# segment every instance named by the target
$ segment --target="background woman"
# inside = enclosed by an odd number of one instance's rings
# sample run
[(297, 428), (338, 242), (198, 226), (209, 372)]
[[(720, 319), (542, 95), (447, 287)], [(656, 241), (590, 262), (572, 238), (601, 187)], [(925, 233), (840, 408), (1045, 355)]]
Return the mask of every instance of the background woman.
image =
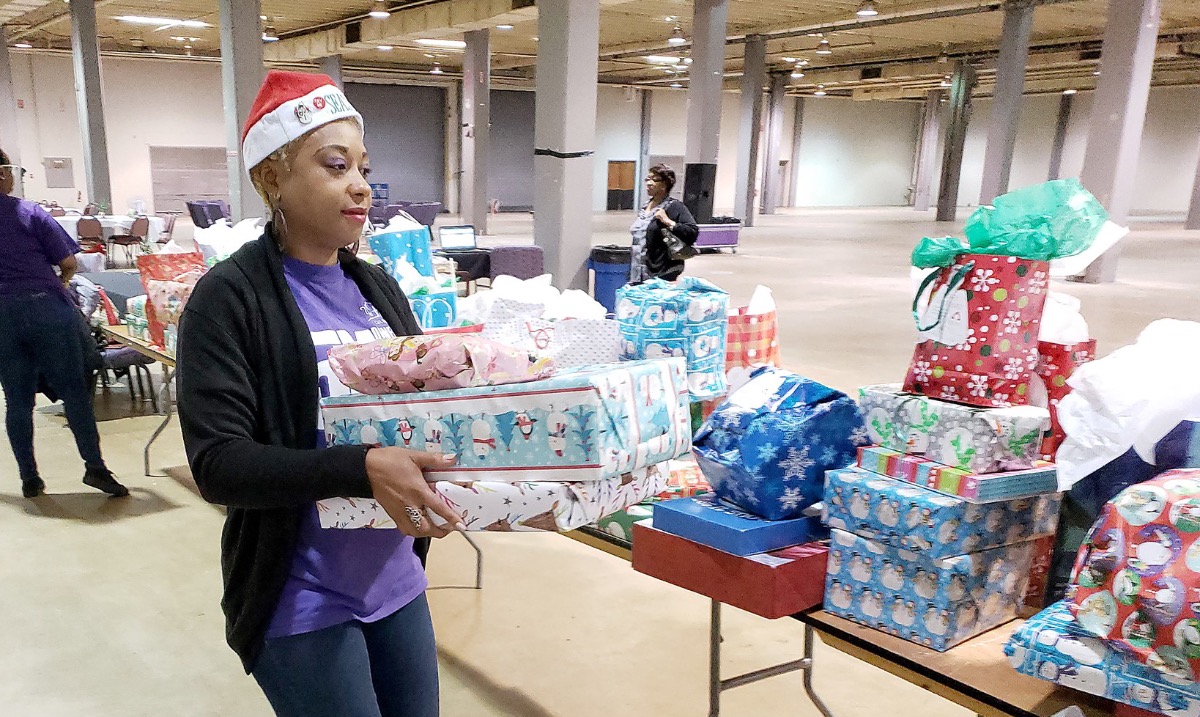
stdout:
[[(327, 367), (328, 349), (338, 343), (420, 332), (407, 301), (392, 277), (346, 250), (360, 239), (371, 199), (361, 117), (327, 76), (271, 71), (260, 90), (243, 135), (243, 158), (272, 216), (264, 235), (216, 266), (198, 283), (181, 320), (179, 351), (179, 410), (187, 455), (199, 490), (207, 500), (229, 507), (221, 545), (228, 641), (281, 717), (431, 717), (438, 714), (437, 661), (421, 556), (429, 537), (442, 537), (451, 530), (432, 527), (430, 510), (455, 527), (462, 522), (427, 485), (422, 469), (452, 465), (454, 458), (389, 447), (325, 446), (318, 413), (319, 397), (348, 392)], [(329, 530), (320, 528), (315, 501), (335, 497), (375, 497), (400, 526), (400, 530)]]
[(645, 186), (650, 200), (640, 211), (630, 230), (633, 238), (630, 283), (637, 283), (652, 278), (676, 280), (683, 270), (685, 262), (672, 258), (664, 238), (666, 231), (670, 231), (686, 245), (691, 246), (695, 243), (699, 229), (689, 210), (682, 202), (669, 196), (676, 183), (675, 171), (666, 165), (660, 163), (650, 168), (645, 179)]

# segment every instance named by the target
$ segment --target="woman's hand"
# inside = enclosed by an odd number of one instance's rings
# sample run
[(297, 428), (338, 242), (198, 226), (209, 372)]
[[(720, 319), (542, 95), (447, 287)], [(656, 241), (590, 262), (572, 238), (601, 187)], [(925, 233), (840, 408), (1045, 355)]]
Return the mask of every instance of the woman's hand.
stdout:
[(655, 214), (654, 217), (668, 229), (674, 229), (676, 223), (670, 219), (665, 210), (660, 208)]
[[(424, 476), (424, 470), (434, 468), (447, 468), (455, 464), (456, 457), (415, 451), (394, 447), (380, 447), (369, 450), (366, 455), (366, 469), (373, 496), (396, 523), (401, 532), (414, 537), (442, 537), (456, 530), (465, 530), (461, 516), (457, 514), (431, 489)], [(426, 511), (431, 511), (446, 521), (447, 525), (440, 527), (433, 526)], [(408, 509), (413, 509), (417, 512), (411, 515)], [(413, 518), (419, 513), (419, 521)]]

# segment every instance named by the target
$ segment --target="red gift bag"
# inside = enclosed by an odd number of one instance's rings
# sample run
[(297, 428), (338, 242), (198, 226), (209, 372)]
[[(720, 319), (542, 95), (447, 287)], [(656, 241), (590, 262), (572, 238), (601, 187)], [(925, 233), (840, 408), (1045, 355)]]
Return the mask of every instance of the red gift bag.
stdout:
[(1037, 375), (1044, 384), (1051, 418), (1050, 430), (1044, 436), (1040, 448), (1043, 460), (1054, 461), (1058, 448), (1066, 437), (1057, 418), (1057, 404), (1072, 390), (1067, 381), (1078, 366), (1095, 359), (1097, 342), (1094, 338), (1088, 341), (1069, 345), (1049, 342), (1038, 342), (1039, 358)]
[[(764, 365), (776, 367), (781, 367), (780, 350), (778, 340), (778, 318), (775, 310), (757, 314), (748, 313), (749, 307), (739, 307), (728, 314), (725, 371), (731, 387), (744, 383), (745, 378), (738, 380), (730, 375), (735, 371)], [(701, 403), (701, 417), (706, 419), (724, 399), (715, 399)]]
[(165, 329), (167, 325), (177, 325), (178, 315), (196, 282), (208, 269), (203, 257), (200, 253), (141, 254), (138, 258), (138, 268), (142, 284), (147, 294), (146, 313), (151, 343), (160, 348), (173, 349), (166, 340)]
[(1045, 302), (1049, 270), (1048, 262), (1001, 255), (963, 254), (951, 266), (932, 273), (921, 286), (912, 308), (923, 340), (917, 345), (903, 390), (939, 399), (985, 407), (1004, 407), (1029, 404), (1030, 381), (1037, 366), (1039, 325)]

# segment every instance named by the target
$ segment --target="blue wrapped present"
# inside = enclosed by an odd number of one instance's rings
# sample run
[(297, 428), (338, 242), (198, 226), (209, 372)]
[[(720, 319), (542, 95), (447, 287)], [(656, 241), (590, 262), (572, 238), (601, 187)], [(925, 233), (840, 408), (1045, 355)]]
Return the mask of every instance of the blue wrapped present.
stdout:
[(828, 471), (824, 497), (826, 523), (830, 526), (891, 545), (938, 558), (970, 553), (1055, 534), (1062, 494), (1050, 494), (989, 503), (971, 503), (959, 498), (856, 467)]
[(857, 448), (867, 442), (867, 432), (855, 402), (844, 394), (789, 372), (764, 366), (752, 372), (750, 380), (720, 405), (697, 432), (693, 443), (698, 462), (717, 496), (767, 519), (776, 520), (798, 516), (804, 510), (822, 499), (825, 471), (849, 465), (855, 462)]
[(417, 294), (408, 297), (416, 319), (423, 330), (427, 331), (432, 329), (447, 328), (455, 326), (457, 322), (457, 290), (452, 287), (436, 291)]
[(432, 480), (521, 482), (526, 481), (583, 481), (613, 478), (687, 454), (691, 437), (683, 360), (669, 360), (624, 362), (560, 372), (551, 378), (525, 383), (395, 395), (353, 395), (321, 399), (321, 409), (328, 445), (396, 446), (433, 453), (454, 453), (459, 459), (452, 468), (426, 470)]
[(687, 276), (674, 284), (657, 278), (640, 284), (624, 286), (617, 291), (616, 317), (621, 331), (624, 360), (682, 357), (687, 360), (688, 386), (693, 401), (711, 400), (727, 393), (725, 366), (727, 328), (728, 294), (708, 281)]
[(1013, 634), (1004, 649), (1011, 665), (1020, 673), (1143, 709), (1169, 715), (1200, 716), (1200, 684), (1168, 676), (1109, 646), (1080, 628), (1073, 618), (1067, 601), (1060, 601), (1025, 621)]
[(368, 236), (368, 242), (372, 251), (380, 258), (386, 271), (399, 281), (403, 277), (397, 266), (399, 261), (403, 261), (415, 268), (422, 276), (434, 277), (432, 258), (430, 230), (425, 226), (399, 231), (382, 231)]
[(969, 554), (940, 559), (890, 546), (834, 528), (832, 532), (826, 582), (825, 611), (942, 652), (967, 639), (1015, 618), (1021, 605), (1035, 551), (1034, 540)]
[(774, 521), (767, 520), (741, 510), (710, 495), (669, 500), (653, 504), (653, 528), (738, 556), (752, 555), (823, 539), (828, 533), (816, 516)]

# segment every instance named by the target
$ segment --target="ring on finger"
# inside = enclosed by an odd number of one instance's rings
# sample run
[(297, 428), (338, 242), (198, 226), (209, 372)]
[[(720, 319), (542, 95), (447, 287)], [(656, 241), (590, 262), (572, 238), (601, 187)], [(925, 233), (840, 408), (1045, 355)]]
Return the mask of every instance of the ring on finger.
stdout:
[(420, 527), (424, 516), (423, 512), (420, 509), (409, 506), (405, 506), (405, 510), (410, 520), (415, 526)]

